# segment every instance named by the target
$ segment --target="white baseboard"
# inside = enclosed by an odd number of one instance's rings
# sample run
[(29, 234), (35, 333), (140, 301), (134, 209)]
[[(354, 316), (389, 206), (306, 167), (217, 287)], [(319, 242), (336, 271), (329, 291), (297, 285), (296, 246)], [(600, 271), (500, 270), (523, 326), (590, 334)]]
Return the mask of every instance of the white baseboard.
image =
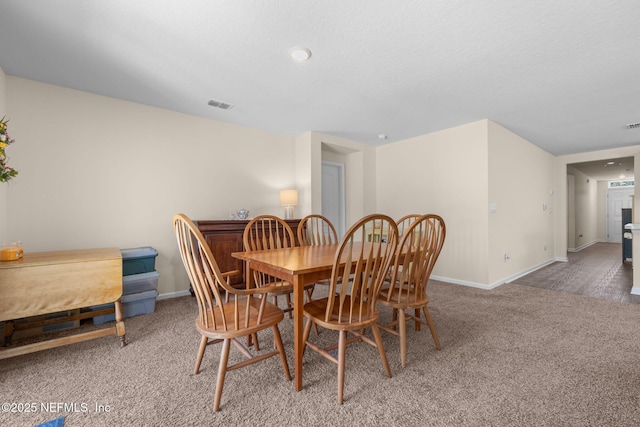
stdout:
[(191, 296), (191, 293), (187, 290), (182, 290), (184, 291), (179, 291), (160, 294), (156, 299), (159, 300), (167, 299), (186, 296)]
[(567, 252), (578, 252), (584, 249), (597, 243), (604, 242), (606, 242), (606, 240), (597, 239), (589, 243), (587, 243), (576, 248), (569, 248), (568, 247)]
[(475, 282), (466, 281), (447, 277), (431, 275), (430, 279), (447, 283), (466, 286), (471, 287), (488, 290), (492, 289), (497, 286), (488, 285)]
[[(511, 283), (519, 278), (538, 270), (555, 262), (559, 260), (557, 258), (553, 258), (523, 271), (512, 275), (504, 279), (503, 283)], [(566, 261), (560, 261), (563, 262), (568, 262), (567, 258)]]
[[(553, 263), (556, 262), (568, 262), (568, 257), (555, 257), (528, 269), (514, 274), (489, 284), (484, 284), (445, 277), (432, 275), (431, 279), (443, 282), (477, 288), (487, 290), (493, 289), (505, 283), (510, 283), (526, 275)], [(638, 289), (639, 293), (640, 289)]]
[(640, 287), (632, 287), (630, 294), (633, 295), (640, 295)]

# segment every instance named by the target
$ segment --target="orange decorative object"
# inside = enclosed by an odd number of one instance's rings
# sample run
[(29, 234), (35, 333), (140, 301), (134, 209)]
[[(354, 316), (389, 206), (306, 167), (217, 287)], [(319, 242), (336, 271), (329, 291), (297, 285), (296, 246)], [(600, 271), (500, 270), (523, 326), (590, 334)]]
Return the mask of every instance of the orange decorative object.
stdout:
[(0, 251), (0, 261), (8, 261), (17, 260), (23, 257), (23, 249), (20, 245), (15, 247), (3, 247)]

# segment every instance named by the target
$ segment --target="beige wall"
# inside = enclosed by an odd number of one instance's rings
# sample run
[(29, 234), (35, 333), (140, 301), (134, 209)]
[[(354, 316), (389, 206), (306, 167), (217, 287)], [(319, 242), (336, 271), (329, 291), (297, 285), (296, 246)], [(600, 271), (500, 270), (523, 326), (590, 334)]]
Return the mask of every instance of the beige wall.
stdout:
[(447, 226), (447, 234), (444, 247), (433, 274), (453, 282), (482, 286), (488, 283), (489, 278), (487, 266), (488, 260), (488, 157), (487, 120), (465, 125), (385, 145), (378, 148), (377, 159), (377, 210), (397, 219), (408, 213), (436, 213), (443, 217)]
[[(398, 218), (407, 213), (437, 213), (445, 219), (447, 226), (447, 237), (443, 251), (434, 271), (434, 277), (451, 282), (486, 288), (491, 288), (553, 260), (553, 156), (488, 119), (379, 147), (377, 168), (378, 210)], [(490, 212), (491, 205), (496, 205), (495, 213)], [(505, 254), (509, 254), (509, 259), (505, 262)]]
[(568, 251), (573, 251), (582, 249), (598, 241), (598, 182), (571, 166), (568, 166), (567, 173), (574, 177), (574, 217), (572, 224), (575, 228), (572, 233), (574, 237), (573, 246), (568, 246)]
[(489, 204), (495, 204), (497, 208), (495, 213), (489, 213), (489, 258), (488, 263), (489, 275), (487, 283), (491, 286), (502, 283), (531, 269), (553, 261), (553, 156), (494, 122), (487, 121), (488, 128), (489, 170)]
[[(284, 188), (298, 188), (301, 197), (296, 216), (321, 212), (321, 166), (324, 147), (330, 147), (345, 164), (347, 226), (368, 213), (383, 212), (397, 218), (409, 212), (436, 212), (447, 220), (448, 234), (443, 252), (434, 272), (434, 277), (471, 286), (490, 288), (553, 259), (567, 259), (567, 164), (599, 159), (634, 155), (640, 165), (640, 146), (566, 156), (555, 158), (493, 122), (484, 120), (375, 148), (313, 131), (295, 138), (178, 113), (4, 75), (0, 71), (0, 106), (12, 120), (12, 136), (19, 142), (12, 147), (12, 163), (21, 173), (10, 185), (0, 186), (0, 236), (3, 241), (21, 239), (28, 251), (114, 246), (122, 248), (149, 245), (159, 250), (160, 293), (185, 292), (188, 283), (176, 251), (170, 223), (172, 214), (181, 211), (196, 219), (224, 219), (236, 209), (247, 208), (253, 216), (264, 213), (282, 215), (277, 193)], [(497, 205), (497, 213), (488, 213), (491, 203)], [(510, 253), (510, 261), (504, 262), (504, 252)]]
[(7, 114), (11, 116), (13, 138), (18, 142), (12, 147), (12, 162), (21, 174), (11, 185), (7, 200), (9, 205), (8, 238), (22, 240), (26, 251), (37, 251), (115, 246), (121, 248), (151, 245), (159, 251), (156, 267), (160, 273), (159, 293), (167, 293), (187, 290), (188, 282), (179, 258), (171, 225), (172, 214), (182, 211), (194, 219), (226, 219), (232, 211), (242, 208), (249, 209), (251, 217), (260, 214), (283, 214), (279, 202), (279, 190), (296, 185), (296, 154), (294, 138), (205, 119), (18, 78), (6, 76)]
[[(314, 178), (312, 174), (312, 170), (308, 166), (313, 162), (314, 148), (311, 143), (311, 137), (310, 133), (305, 133), (295, 139), (295, 187), (298, 191), (298, 204), (294, 209), (294, 218), (300, 218), (313, 213), (314, 202), (312, 194), (312, 190)], [(284, 215), (284, 208), (281, 208), (280, 216)]]

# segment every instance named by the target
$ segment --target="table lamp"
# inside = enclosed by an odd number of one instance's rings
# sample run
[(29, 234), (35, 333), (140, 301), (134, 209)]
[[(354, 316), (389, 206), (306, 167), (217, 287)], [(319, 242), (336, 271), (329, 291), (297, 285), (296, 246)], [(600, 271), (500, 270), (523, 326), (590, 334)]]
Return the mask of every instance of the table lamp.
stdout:
[(285, 207), (285, 219), (292, 219), (294, 216), (294, 211), (295, 207), (298, 203), (298, 194), (297, 190), (293, 189), (287, 190), (280, 190), (280, 202), (281, 206)]

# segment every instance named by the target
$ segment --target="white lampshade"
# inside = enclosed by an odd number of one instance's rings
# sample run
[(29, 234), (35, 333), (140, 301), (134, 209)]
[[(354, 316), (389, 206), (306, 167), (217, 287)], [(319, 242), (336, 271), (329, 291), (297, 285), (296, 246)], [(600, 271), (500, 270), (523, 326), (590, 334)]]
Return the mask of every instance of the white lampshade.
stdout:
[(285, 219), (292, 219), (294, 216), (294, 208), (298, 203), (298, 194), (297, 190), (293, 189), (287, 190), (280, 190), (280, 204), (285, 207)]
[(280, 202), (281, 206), (294, 206), (298, 204), (298, 191), (294, 189), (289, 189), (291, 190), (281, 190), (280, 193)]

